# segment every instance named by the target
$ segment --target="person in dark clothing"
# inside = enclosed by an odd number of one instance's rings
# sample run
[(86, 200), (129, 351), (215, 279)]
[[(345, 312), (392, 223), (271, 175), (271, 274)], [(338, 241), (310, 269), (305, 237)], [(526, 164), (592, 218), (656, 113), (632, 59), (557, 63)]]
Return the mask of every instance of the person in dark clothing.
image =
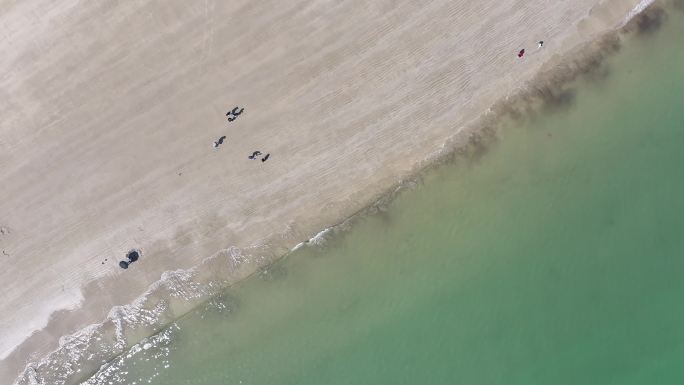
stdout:
[(248, 156), (249, 159), (256, 159), (256, 157), (262, 154), (260, 151), (255, 151), (251, 154), (253, 155)]
[(213, 143), (213, 147), (216, 148), (217, 148), (222, 144), (226, 138), (226, 136), (223, 136), (218, 139), (218, 140)]
[(226, 113), (227, 118), (228, 116), (228, 121), (231, 122), (235, 120), (244, 110), (244, 108), (236, 107), (230, 111)]

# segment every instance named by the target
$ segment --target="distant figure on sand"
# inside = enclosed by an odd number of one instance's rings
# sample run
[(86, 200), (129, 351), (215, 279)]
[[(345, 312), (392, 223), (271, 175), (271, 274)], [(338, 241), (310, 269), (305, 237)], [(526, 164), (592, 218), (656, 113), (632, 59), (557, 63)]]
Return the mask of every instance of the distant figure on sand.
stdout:
[(223, 142), (225, 140), (226, 136), (221, 136), (217, 141), (213, 142), (213, 146), (214, 148), (218, 148)]
[(525, 53), (525, 49), (521, 49), (518, 54), (518, 57), (521, 58), (523, 57)]
[(538, 44), (538, 48), (542, 48), (544, 44), (544, 41), (539, 41)]
[(240, 108), (236, 106), (235, 108), (230, 111), (226, 113), (227, 118), (228, 116), (228, 121), (231, 122), (235, 120), (244, 110), (244, 108)]
[(267, 161), (269, 159), (270, 155), (270, 154), (271, 153), (267, 154), (260, 160), (263, 162)]
[(255, 151), (251, 154), (253, 155), (248, 156), (249, 159), (256, 159), (256, 157), (262, 154), (260, 151)]

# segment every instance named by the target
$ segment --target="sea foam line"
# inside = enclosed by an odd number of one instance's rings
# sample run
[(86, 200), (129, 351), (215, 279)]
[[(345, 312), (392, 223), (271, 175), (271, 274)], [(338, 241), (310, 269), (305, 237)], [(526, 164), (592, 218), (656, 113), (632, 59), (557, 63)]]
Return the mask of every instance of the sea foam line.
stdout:
[(655, 0), (641, 0), (626, 16), (621, 25), (621, 27), (625, 25), (632, 19), (636, 16), (638, 15), (655, 2)]

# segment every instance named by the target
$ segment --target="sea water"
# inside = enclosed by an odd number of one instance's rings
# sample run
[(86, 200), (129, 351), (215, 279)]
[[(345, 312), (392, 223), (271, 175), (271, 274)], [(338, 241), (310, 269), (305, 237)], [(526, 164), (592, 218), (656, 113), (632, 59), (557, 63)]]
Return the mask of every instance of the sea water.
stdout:
[(595, 74), (577, 82), (563, 104), (534, 117), (502, 128), (496, 141), (478, 158), (462, 158), (427, 174), (417, 188), (402, 193), (384, 210), (357, 220), (349, 231), (329, 236), (323, 245), (302, 247), (283, 260), (224, 293), (104, 367), (88, 384), (355, 384), (586, 384), (684, 384), (684, 43), (684, 16), (674, 11), (660, 30), (632, 39)]

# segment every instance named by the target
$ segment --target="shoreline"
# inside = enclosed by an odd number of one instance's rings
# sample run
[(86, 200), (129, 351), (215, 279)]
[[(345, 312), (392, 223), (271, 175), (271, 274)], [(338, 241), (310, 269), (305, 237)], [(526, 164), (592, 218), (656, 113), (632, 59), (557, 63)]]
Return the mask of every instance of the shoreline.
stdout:
[[(260, 245), (247, 248), (230, 247), (202, 260), (200, 265), (189, 269), (169, 270), (130, 305), (112, 308), (105, 322), (92, 325), (68, 337), (60, 338), (61, 351), (53, 351), (50, 358), (40, 364), (27, 366), (23, 379), (18, 379), (15, 384), (23, 384), (38, 370), (42, 377), (52, 370), (45, 368), (62, 360), (82, 361), (88, 354), (73, 355), (75, 348), (94, 348), (89, 342), (95, 338), (110, 339), (112, 346), (108, 351), (98, 344), (97, 349), (106, 353), (102, 356), (91, 356), (86, 359), (98, 364), (84, 367), (91, 370), (100, 365), (105, 356), (111, 359), (142, 339), (161, 330), (187, 311), (204, 302), (222, 289), (257, 273), (263, 268), (300, 247), (313, 243), (318, 239), (348, 226), (361, 216), (380, 210), (408, 185), (413, 184), (426, 171), (452, 161), (456, 158), (468, 157), (485, 150), (501, 119), (526, 117), (532, 110), (548, 103), (554, 103), (555, 92), (582, 74), (598, 67), (607, 56), (619, 49), (619, 35), (635, 33), (633, 25), (638, 23), (635, 18), (658, 9), (661, 2), (655, 1), (650, 4), (628, 22), (615, 29), (606, 31), (596, 40), (583, 42), (561, 55), (565, 57), (572, 52), (582, 52), (582, 57), (563, 68), (555, 67), (560, 62), (560, 56), (547, 60), (538, 74), (528, 81), (523, 89), (497, 102), (485, 113), (464, 126), (455, 134), (445, 140), (442, 148), (414, 165), (400, 177), (398, 183), (392, 178), (375, 182), (375, 193), (368, 199), (357, 200), (350, 206), (362, 206), (336, 225), (329, 226), (306, 241), (295, 244), (297, 238), (308, 231), (291, 226), (286, 232), (274, 234), (262, 241)], [(26, 344), (25, 340), (8, 357), (12, 356)], [(74, 380), (68, 372), (63, 383)], [(545, 85), (532, 86), (536, 81)], [(133, 314), (144, 312), (142, 317)], [(382, 185), (392, 187), (382, 189)], [(142, 327), (135, 322), (142, 322)]]

